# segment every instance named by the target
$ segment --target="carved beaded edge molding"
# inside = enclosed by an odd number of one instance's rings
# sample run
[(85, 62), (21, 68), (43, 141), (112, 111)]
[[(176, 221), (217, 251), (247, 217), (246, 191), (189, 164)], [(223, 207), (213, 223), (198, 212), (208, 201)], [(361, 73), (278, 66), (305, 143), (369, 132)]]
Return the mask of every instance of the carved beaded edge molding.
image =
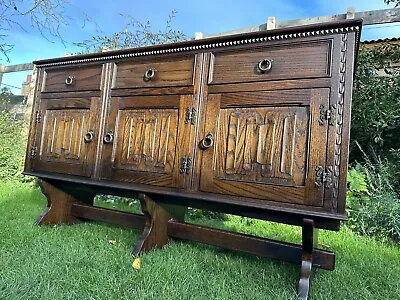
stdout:
[(344, 27), (332, 29), (318, 30), (298, 33), (284, 34), (280, 34), (264, 37), (235, 40), (225, 42), (207, 43), (201, 45), (197, 45), (182, 47), (175, 47), (171, 44), (172, 48), (158, 50), (144, 51), (132, 53), (113, 55), (101, 57), (78, 59), (72, 59), (68, 61), (58, 62), (43, 64), (38, 63), (37, 66), (39, 68), (65, 65), (81, 63), (104, 61), (127, 58), (144, 56), (191, 51), (196, 50), (201, 50), (219, 48), (229, 46), (237, 45), (254, 44), (268, 41), (285, 40), (314, 36), (320, 36), (338, 33), (345, 34), (349, 32), (356, 32), (357, 36), (359, 33), (359, 26), (350, 26), (348, 27)]
[(334, 159), (333, 182), (333, 191), (332, 208), (335, 212), (337, 209), (338, 202), (339, 184), (340, 170), (341, 154), (341, 150), (343, 127), (343, 113), (345, 97), (345, 90), (346, 68), (347, 47), (348, 33), (341, 34), (340, 53), (339, 80), (338, 93), (337, 113), (336, 126), (336, 132), (334, 152)]

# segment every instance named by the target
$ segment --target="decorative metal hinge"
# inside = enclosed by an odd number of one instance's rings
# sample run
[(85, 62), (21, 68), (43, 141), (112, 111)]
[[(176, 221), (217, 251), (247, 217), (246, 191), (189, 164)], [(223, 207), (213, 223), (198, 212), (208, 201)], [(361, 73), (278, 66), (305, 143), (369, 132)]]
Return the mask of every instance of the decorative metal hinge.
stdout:
[(322, 187), (323, 184), (327, 189), (328, 189), (332, 187), (332, 183), (333, 167), (331, 166), (327, 166), (325, 167), (325, 171), (324, 173), (324, 168), (321, 166), (317, 166), (316, 169), (316, 173), (315, 186), (318, 188)]
[(180, 171), (181, 174), (189, 174), (191, 170), (192, 166), (192, 159), (188, 157), (185, 156), (181, 158)]
[(31, 159), (35, 159), (37, 156), (37, 147), (33, 145), (30, 147), (30, 157)]
[(190, 124), (194, 125), (196, 120), (196, 109), (194, 108), (188, 107), (186, 108), (185, 119), (185, 124), (191, 123)]
[(336, 105), (334, 104), (330, 105), (329, 109), (325, 108), (325, 104), (321, 104), (319, 108), (320, 109), (319, 124), (319, 125), (323, 126), (327, 121), (328, 123), (328, 124), (332, 126), (335, 125), (336, 117)]
[(41, 115), (40, 111), (36, 111), (35, 116), (35, 123), (40, 123), (41, 121)]

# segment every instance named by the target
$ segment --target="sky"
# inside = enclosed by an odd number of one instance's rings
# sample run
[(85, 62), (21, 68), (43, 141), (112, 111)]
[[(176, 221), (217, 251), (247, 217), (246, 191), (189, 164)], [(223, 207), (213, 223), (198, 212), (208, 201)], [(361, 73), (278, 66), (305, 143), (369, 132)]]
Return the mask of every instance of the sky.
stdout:
[[(8, 31), (7, 43), (16, 45), (9, 54), (10, 63), (6, 61), (4, 57), (0, 55), (0, 64), (10, 65), (31, 62), (38, 59), (44, 59), (64, 56), (65, 53), (75, 53), (83, 49), (72, 45), (73, 42), (79, 42), (97, 35), (109, 35), (124, 29), (125, 21), (121, 15), (129, 15), (141, 22), (150, 21), (153, 30), (163, 29), (172, 10), (176, 10), (177, 14), (172, 23), (173, 29), (184, 31), (187, 37), (194, 37), (195, 32), (201, 32), (205, 35), (237, 29), (266, 23), (269, 16), (275, 16), (277, 21), (289, 20), (345, 13), (349, 6), (355, 7), (356, 12), (392, 8), (381, 0), (293, 0), (265, 1), (257, 0), (235, 1), (220, 0), (216, 1), (204, 0), (198, 2), (185, 0), (151, 1), (95, 0), (69, 0), (65, 13), (68, 19), (68, 25), (61, 27), (60, 32), (66, 43), (62, 43), (59, 39), (51, 37), (45, 38), (36, 30), (30, 26), (29, 20), (19, 19), (21, 26), (15, 26)], [(367, 40), (391, 37), (400, 37), (400, 23), (372, 26), (364, 26), (361, 39)], [(29, 72), (5, 73), (2, 83), (19, 88)], [(21, 89), (11, 88), (13, 94), (19, 94)], [(86, 15), (91, 21), (87, 22), (83, 21)]]

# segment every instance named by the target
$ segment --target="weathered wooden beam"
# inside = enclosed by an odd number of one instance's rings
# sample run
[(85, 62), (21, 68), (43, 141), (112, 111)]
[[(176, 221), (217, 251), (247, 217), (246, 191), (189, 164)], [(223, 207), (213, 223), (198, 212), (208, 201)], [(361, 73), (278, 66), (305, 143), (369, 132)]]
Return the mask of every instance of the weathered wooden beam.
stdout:
[[(348, 11), (347, 13), (328, 16), (324, 16), (307, 18), (284, 21), (275, 21), (275, 28), (293, 27), (294, 26), (306, 25), (318, 23), (335, 21), (344, 20), (348, 18), (354, 14), (355, 19), (363, 18), (363, 25), (372, 25), (389, 23), (400, 22), (400, 8), (394, 8), (390, 9), (376, 10), (372, 11), (358, 12)], [(269, 24), (261, 24), (253, 26), (234, 30), (203, 36), (206, 38), (213, 37), (236, 34), (248, 32), (252, 32), (266, 30)]]
[[(355, 12), (353, 17), (356, 19), (363, 19), (363, 25), (374, 25), (387, 23), (400, 22), (400, 8), (392, 8), (394, 9), (374, 10), (375, 11)], [(293, 26), (313, 24), (323, 22), (335, 21), (347, 19), (348, 13), (344, 14), (340, 14), (329, 16), (325, 16), (309, 18), (293, 20), (277, 22), (277, 28), (289, 27)]]
[(25, 64), (21, 64), (5, 66), (2, 69), (4, 70), (0, 70), (0, 72), (4, 73), (17, 72), (22, 71), (33, 70), (34, 66), (32, 63), (23, 63)]

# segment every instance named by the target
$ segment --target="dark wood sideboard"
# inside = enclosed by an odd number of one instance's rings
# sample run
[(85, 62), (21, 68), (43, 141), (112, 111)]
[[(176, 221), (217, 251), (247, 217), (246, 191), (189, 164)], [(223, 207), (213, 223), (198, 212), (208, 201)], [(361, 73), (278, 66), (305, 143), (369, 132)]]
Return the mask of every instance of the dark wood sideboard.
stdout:
[[(143, 229), (143, 233), (133, 250), (134, 254), (165, 245), (171, 238), (191, 240), (295, 263), (301, 265), (298, 298), (307, 299), (312, 267), (334, 270), (335, 253), (316, 248), (317, 229), (339, 230), (340, 221), (346, 220), (345, 208), (350, 114), (354, 66), (361, 28), (361, 19), (196, 40), (171, 44), (37, 61), (38, 74), (26, 158), (24, 174), (37, 176), (49, 205), (38, 219), (37, 224), (73, 223), (82, 219), (92, 219)], [(184, 216), (188, 206), (302, 226), (302, 243), (297, 245), (185, 223)], [(93, 198), (98, 193), (139, 197), (144, 216), (93, 207)]]

